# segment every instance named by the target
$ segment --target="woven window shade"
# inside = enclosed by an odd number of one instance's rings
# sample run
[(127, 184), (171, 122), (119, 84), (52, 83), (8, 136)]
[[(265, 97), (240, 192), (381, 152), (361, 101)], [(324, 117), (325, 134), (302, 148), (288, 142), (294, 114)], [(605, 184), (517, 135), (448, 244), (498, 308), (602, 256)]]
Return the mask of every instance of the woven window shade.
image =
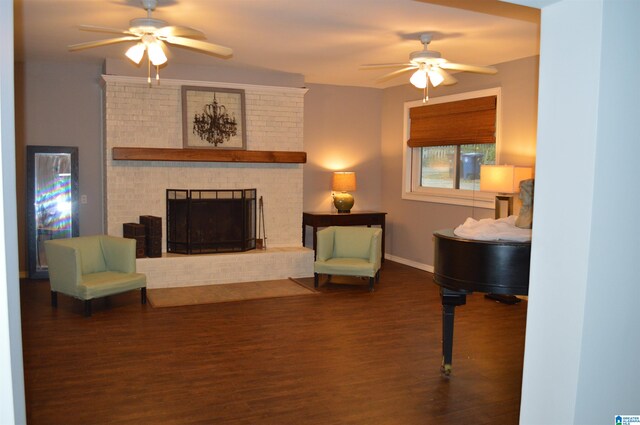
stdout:
[(496, 121), (496, 96), (489, 96), (476, 98), (452, 102), (410, 108), (410, 138), (408, 142), (409, 147), (421, 147), (485, 143), (495, 143)]

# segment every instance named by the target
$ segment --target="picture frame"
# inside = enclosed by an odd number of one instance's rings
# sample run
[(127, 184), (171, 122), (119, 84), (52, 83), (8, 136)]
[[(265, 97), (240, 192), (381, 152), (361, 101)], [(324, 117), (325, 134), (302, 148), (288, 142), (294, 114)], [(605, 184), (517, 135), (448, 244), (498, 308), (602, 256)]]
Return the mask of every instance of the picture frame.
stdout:
[(184, 149), (223, 149), (246, 150), (246, 127), (245, 94), (244, 90), (239, 89), (189, 86), (182, 86), (182, 107), (183, 145)]

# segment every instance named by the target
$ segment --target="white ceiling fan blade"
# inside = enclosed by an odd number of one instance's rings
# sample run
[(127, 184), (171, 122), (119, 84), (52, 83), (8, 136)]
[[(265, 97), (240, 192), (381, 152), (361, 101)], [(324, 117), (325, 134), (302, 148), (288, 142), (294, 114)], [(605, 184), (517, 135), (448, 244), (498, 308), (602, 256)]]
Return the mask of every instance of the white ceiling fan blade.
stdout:
[(116, 28), (98, 26), (90, 25), (78, 25), (80, 30), (96, 32), (103, 32), (108, 33), (119, 34), (136, 35), (128, 31)]
[(205, 34), (202, 32), (193, 28), (182, 26), (165, 26), (155, 31), (155, 35), (161, 37), (180, 37), (201, 38), (205, 38)]
[(437, 73), (443, 77), (443, 81), (442, 84), (445, 85), (452, 85), (457, 83), (457, 79), (452, 76), (448, 73), (442, 69), (436, 66), (432, 67), (432, 72), (436, 72)]
[(116, 38), (100, 40), (96, 41), (81, 43), (71, 45), (67, 46), (69, 51), (73, 51), (103, 46), (116, 43), (128, 41), (134, 41), (140, 39), (140, 37), (134, 36), (125, 36)]
[(377, 82), (382, 82), (387, 81), (404, 73), (414, 70), (418, 68), (417, 66), (409, 66), (398, 70), (394, 71), (383, 76), (378, 79)]
[(454, 70), (470, 72), (485, 74), (497, 74), (497, 69), (491, 66), (478, 66), (474, 65), (460, 64), (449, 62), (443, 62), (438, 64), (441, 68), (449, 70)]
[(360, 65), (360, 69), (374, 69), (389, 68), (405, 66), (410, 66), (414, 64), (408, 63), (386, 63), (384, 64), (368, 64)]
[(233, 54), (233, 50), (230, 48), (218, 45), (212, 44), (207, 42), (180, 37), (170, 36), (162, 37), (163, 40), (171, 44), (187, 47), (221, 56), (225, 57), (229, 57)]

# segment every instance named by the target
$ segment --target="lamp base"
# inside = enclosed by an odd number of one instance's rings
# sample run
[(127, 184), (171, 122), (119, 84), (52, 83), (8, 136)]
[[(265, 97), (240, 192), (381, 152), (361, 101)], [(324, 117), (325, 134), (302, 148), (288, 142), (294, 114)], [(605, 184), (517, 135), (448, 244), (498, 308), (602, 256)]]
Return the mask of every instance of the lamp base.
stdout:
[(507, 217), (513, 214), (513, 195), (496, 195), (495, 200), (495, 219), (502, 218), (502, 206), (506, 201), (506, 217)]
[(339, 193), (335, 193), (333, 196), (334, 201), (334, 205), (338, 211), (338, 213), (349, 213), (354, 204), (354, 199), (351, 194), (344, 192)]

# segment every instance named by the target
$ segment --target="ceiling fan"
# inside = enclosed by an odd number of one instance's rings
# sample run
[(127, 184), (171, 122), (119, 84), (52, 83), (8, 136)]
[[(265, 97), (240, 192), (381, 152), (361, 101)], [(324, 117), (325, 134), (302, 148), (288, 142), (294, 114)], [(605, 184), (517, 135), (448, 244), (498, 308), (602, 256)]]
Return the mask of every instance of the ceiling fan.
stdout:
[[(167, 48), (165, 43), (186, 47), (207, 53), (227, 58), (233, 54), (233, 49), (201, 40), (207, 37), (200, 31), (191, 27), (169, 25), (166, 21), (152, 18), (151, 14), (158, 4), (158, 0), (141, 0), (142, 5), (147, 12), (147, 17), (131, 19), (129, 30), (90, 25), (79, 25), (80, 30), (118, 34), (123, 36), (112, 38), (75, 44), (68, 46), (69, 51), (74, 51), (108, 45), (122, 42), (137, 41), (135, 45), (127, 49), (126, 56), (135, 63), (139, 64), (145, 52), (147, 53), (149, 68), (148, 80), (150, 84), (150, 67), (152, 63), (156, 68), (168, 61), (165, 51)], [(155, 79), (159, 79), (158, 72)]]
[(402, 68), (387, 74), (378, 79), (379, 82), (385, 81), (407, 72), (414, 71), (409, 81), (416, 87), (424, 90), (424, 95), (423, 102), (428, 101), (428, 87), (430, 82), (434, 88), (441, 84), (446, 85), (451, 85), (457, 83), (457, 79), (444, 70), (462, 71), (486, 74), (493, 74), (497, 73), (497, 69), (491, 66), (482, 66), (462, 64), (450, 62), (442, 57), (440, 52), (429, 50), (428, 46), (432, 39), (432, 35), (428, 33), (421, 35), (420, 40), (423, 45), (423, 50), (417, 51), (410, 53), (408, 63), (369, 64), (365, 65), (361, 65), (361, 69), (373, 69), (403, 67)]

